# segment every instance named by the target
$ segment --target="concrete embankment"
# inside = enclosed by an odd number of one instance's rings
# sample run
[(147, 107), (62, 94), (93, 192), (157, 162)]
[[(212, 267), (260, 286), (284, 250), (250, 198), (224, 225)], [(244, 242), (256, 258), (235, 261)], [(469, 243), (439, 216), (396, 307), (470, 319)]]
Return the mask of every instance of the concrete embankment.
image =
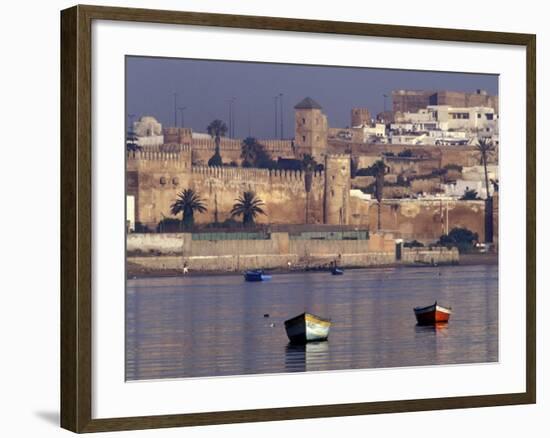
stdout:
[(241, 272), (248, 269), (293, 270), (311, 270), (328, 268), (334, 262), (345, 268), (356, 268), (402, 264), (443, 264), (458, 263), (458, 251), (441, 248), (426, 249), (422, 248), (402, 248), (400, 261), (396, 257), (396, 245), (392, 235), (384, 234), (372, 234), (369, 239), (359, 240), (313, 240), (291, 239), (287, 233), (272, 233), (267, 239), (233, 240), (206, 240), (194, 239), (190, 233), (178, 233), (176, 234), (128, 234), (127, 245), (127, 270), (129, 276), (158, 275), (176, 275), (182, 272), (184, 264), (193, 272)]

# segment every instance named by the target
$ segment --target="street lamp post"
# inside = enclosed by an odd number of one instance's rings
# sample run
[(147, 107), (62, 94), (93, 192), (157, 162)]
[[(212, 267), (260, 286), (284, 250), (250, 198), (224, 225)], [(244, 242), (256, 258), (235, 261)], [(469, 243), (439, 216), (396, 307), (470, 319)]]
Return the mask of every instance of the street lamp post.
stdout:
[(281, 140), (282, 140), (284, 136), (283, 129), (283, 93), (280, 93), (279, 96), (280, 117), (280, 136)]
[(181, 127), (185, 127), (185, 122), (184, 113), (187, 108), (188, 107), (179, 107), (178, 110), (180, 111), (181, 121)]
[(174, 93), (174, 127), (177, 127), (177, 93)]
[(225, 101), (228, 103), (228, 129), (229, 137), (233, 139), (234, 133), (234, 124), (235, 126), (234, 119), (234, 108), (233, 106), (236, 100), (236, 97), (234, 97)]
[(231, 104), (232, 118), (231, 122), (232, 124), (231, 131), (232, 129), (232, 138), (236, 137), (235, 136), (235, 127), (236, 117), (236, 113), (234, 105), (237, 99), (238, 98), (234, 97), (233, 96)]
[(278, 100), (279, 96), (275, 96), (273, 97), (274, 101), (274, 118), (275, 122), (274, 127), (274, 138), (276, 139), (278, 135)]

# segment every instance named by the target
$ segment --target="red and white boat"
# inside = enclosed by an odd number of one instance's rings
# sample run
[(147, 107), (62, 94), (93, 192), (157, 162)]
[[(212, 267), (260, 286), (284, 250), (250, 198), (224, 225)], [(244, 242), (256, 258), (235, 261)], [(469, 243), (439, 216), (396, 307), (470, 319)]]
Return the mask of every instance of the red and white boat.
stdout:
[(440, 323), (447, 323), (452, 313), (451, 307), (445, 307), (440, 305), (436, 302), (430, 306), (422, 307), (418, 307), (414, 308), (414, 312), (417, 319), (418, 325), (432, 325)]

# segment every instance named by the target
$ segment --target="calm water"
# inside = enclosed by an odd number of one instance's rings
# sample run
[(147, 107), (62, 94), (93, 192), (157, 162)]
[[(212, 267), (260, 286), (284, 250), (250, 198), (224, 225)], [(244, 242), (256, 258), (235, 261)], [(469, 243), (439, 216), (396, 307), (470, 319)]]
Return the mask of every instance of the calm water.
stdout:
[[(127, 331), (126, 376), (127, 380), (293, 372), (445, 364), (491, 362), (498, 361), (498, 266), (450, 266), (437, 268), (388, 268), (346, 271), (345, 276), (332, 276), (328, 273), (299, 273), (274, 275), (272, 281), (261, 283), (247, 283), (238, 275), (203, 277), (137, 279), (128, 281), (127, 296)], [(289, 345), (283, 321), (305, 311), (332, 318), (333, 324), (328, 341), (299, 347)], [(432, 303), (437, 299), (441, 304), (454, 307), (449, 325), (439, 328), (417, 326), (412, 307)]]

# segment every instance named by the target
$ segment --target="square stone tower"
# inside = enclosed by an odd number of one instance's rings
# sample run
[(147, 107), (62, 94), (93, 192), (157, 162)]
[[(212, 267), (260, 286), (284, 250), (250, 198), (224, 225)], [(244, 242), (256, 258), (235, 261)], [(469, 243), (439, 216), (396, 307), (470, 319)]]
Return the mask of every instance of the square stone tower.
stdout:
[(350, 209), (351, 167), (350, 155), (344, 154), (332, 154), (325, 156), (325, 179), (324, 202), (324, 223), (334, 225), (345, 225), (349, 224)]
[(322, 162), (327, 152), (328, 122), (326, 116), (322, 111), (322, 107), (315, 101), (308, 96), (294, 107), (295, 111), (295, 145), (298, 158), (302, 158), (305, 154), (309, 154), (318, 162)]
[(371, 116), (370, 111), (366, 108), (352, 108), (351, 113), (351, 128), (356, 127), (369, 126), (371, 123)]

